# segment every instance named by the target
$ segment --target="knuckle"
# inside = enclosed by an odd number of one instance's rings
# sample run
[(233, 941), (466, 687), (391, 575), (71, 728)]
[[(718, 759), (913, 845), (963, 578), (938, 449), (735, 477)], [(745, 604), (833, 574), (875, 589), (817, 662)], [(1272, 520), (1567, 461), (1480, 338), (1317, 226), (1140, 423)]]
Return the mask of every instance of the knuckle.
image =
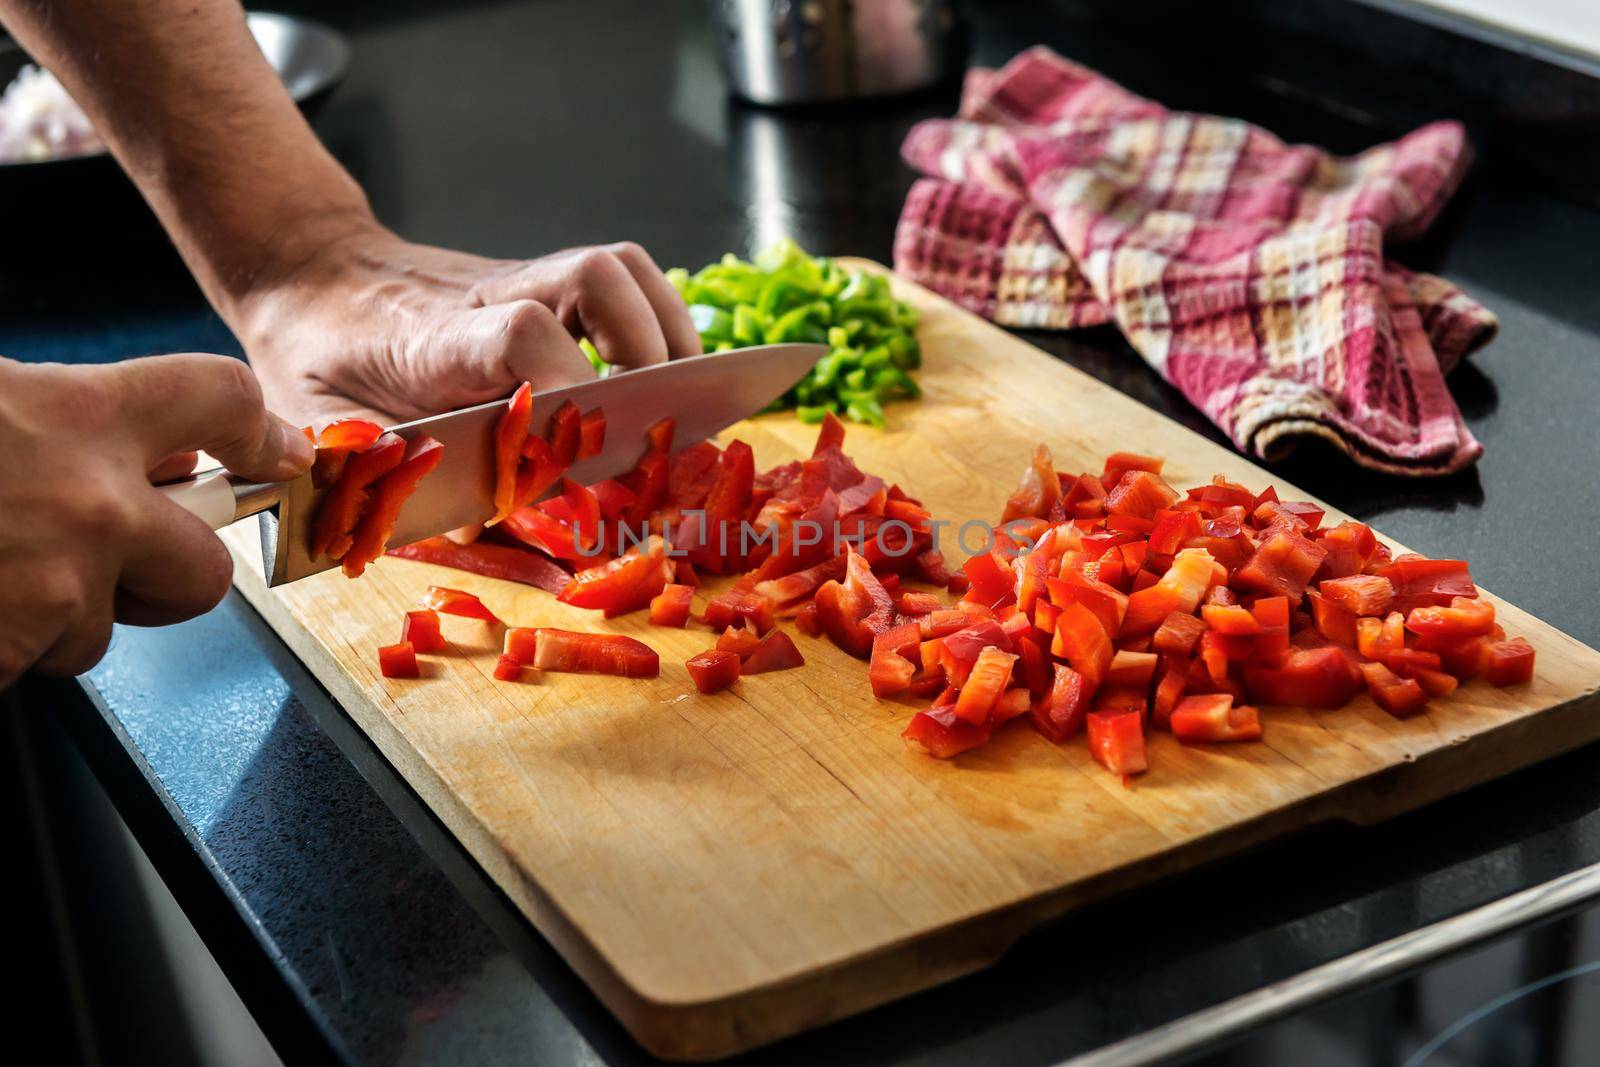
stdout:
[(647, 251), (638, 243), (631, 241), (621, 241), (605, 246), (606, 250), (625, 263), (629, 262), (637, 264), (649, 264), (653, 262)]
[(87, 584), (75, 568), (57, 566), (41, 572), (36, 578), (30, 599), (36, 614), (45, 619), (74, 619), (82, 612), (89, 600)]
[(592, 248), (584, 251), (580, 256), (577, 266), (579, 277), (586, 283), (598, 285), (614, 283), (621, 274), (627, 274), (626, 268), (615, 253), (605, 248)]
[(524, 300), (516, 303), (506, 315), (503, 322), (504, 339), (510, 344), (534, 340), (548, 334), (557, 324), (554, 313), (542, 303), (530, 300)]

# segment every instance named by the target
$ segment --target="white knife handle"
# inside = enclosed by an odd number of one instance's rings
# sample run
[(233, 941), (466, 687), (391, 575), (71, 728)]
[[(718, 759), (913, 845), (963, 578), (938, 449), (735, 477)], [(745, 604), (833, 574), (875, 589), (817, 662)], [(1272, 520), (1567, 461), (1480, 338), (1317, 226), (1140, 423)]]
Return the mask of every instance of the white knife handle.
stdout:
[(198, 517), (214, 530), (220, 530), (242, 517), (262, 511), (277, 504), (281, 497), (283, 483), (257, 483), (238, 478), (221, 470), (215, 470), (155, 487), (169, 500)]
[(158, 490), (170, 500), (201, 519), (214, 531), (233, 523), (236, 513), (235, 489), (224, 471), (213, 471), (199, 476), (159, 486)]

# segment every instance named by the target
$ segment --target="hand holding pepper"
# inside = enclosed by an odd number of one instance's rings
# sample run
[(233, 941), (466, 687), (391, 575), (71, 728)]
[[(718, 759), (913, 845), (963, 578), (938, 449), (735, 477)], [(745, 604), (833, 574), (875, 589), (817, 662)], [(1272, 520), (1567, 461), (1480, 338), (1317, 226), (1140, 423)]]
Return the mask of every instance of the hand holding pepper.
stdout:
[(104, 367), (29, 366), (0, 358), (0, 526), (0, 690), (33, 665), (50, 674), (79, 674), (100, 659), (109, 643), (113, 620), (148, 626), (175, 622), (206, 611), (223, 597), (231, 580), (231, 558), (206, 524), (153, 490), (152, 483), (188, 474), (202, 448), (238, 474), (260, 480), (290, 479), (307, 469), (313, 457), (310, 443), (302, 433), (267, 411), (254, 375), (238, 360), (212, 355), (178, 355), (141, 359)]

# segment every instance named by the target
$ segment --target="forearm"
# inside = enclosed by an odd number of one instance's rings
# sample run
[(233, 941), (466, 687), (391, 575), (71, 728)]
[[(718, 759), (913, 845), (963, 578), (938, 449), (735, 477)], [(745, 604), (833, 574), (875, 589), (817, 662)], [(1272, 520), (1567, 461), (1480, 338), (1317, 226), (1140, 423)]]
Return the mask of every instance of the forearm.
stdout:
[(275, 274), (290, 271), (344, 234), (373, 224), (362, 191), (315, 137), (251, 37), (237, 0), (0, 0), (0, 20), (33, 56), (54, 72), (82, 107), (157, 214), (212, 303), (228, 319), (238, 304)]

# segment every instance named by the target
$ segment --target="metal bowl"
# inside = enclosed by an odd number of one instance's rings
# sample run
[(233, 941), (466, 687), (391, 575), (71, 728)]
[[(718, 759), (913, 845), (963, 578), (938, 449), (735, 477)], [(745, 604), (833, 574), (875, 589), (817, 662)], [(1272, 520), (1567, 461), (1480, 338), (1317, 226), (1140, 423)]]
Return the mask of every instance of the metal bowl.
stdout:
[[(314, 113), (348, 72), (349, 48), (341, 34), (319, 23), (282, 14), (257, 12), (247, 15), (248, 25), (264, 55), (285, 84), (293, 98), (307, 114)], [(63, 179), (117, 170), (105, 149), (94, 152), (55, 158), (0, 163), (0, 183), (21, 172)], [(11, 82), (25, 64), (33, 62), (15, 42), (0, 43), (0, 89)]]
[(955, 78), (965, 55), (965, 34), (957, 0), (711, 0), (710, 6), (729, 86), (740, 97), (760, 105), (777, 106), (835, 102), (908, 93)]

